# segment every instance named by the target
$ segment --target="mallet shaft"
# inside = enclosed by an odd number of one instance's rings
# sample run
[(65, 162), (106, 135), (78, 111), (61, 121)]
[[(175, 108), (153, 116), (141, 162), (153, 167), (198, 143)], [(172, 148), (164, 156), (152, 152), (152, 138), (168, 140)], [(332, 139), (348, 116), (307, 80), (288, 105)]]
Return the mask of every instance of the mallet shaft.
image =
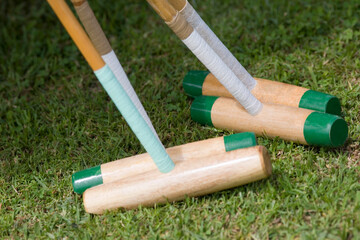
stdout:
[(187, 4), (187, 0), (168, 0), (168, 1), (177, 11), (181, 12), (186, 5)]
[(95, 48), (82, 27), (81, 26), (70, 9), (63, 0), (60, 1), (56, 0), (47, 0), (47, 1), (68, 33), (72, 38), (74, 42), (90, 66), (94, 71), (98, 70), (105, 66), (105, 63)]
[(105, 34), (95, 16), (87, 0), (72, 0), (75, 9), (81, 21), (93, 44), (105, 62), (111, 69), (115, 76), (130, 98), (138, 110), (153, 132), (156, 137), (158, 138), (156, 131), (153, 126), (150, 119), (147, 114), (137, 95), (119, 61), (115, 53), (111, 47), (109, 42)]
[(164, 147), (158, 138), (147, 124), (136, 107), (114, 75), (111, 69), (105, 63), (95, 48), (87, 35), (64, 0), (47, 0), (55, 13), (75, 43), (94, 71), (94, 72), (98, 79), (137, 137), (146, 150), (152, 158), (161, 172), (169, 172), (174, 168), (174, 164), (166, 152)]
[(167, 2), (167, 0), (147, 0), (154, 9), (163, 18), (166, 23), (183, 42), (204, 65), (213, 73), (234, 97), (250, 114), (255, 115), (259, 113), (262, 108), (261, 102), (256, 99), (242, 82), (214, 51), (192, 26), (187, 22), (185, 18), (174, 9), (172, 5)]
[(211, 29), (203, 20), (200, 16), (187, 0), (168, 0), (172, 5), (186, 20), (200, 35), (227, 66), (248, 89), (252, 90), (256, 84), (257, 84), (255, 80), (240, 63), (234, 56), (230, 51), (222, 42)]

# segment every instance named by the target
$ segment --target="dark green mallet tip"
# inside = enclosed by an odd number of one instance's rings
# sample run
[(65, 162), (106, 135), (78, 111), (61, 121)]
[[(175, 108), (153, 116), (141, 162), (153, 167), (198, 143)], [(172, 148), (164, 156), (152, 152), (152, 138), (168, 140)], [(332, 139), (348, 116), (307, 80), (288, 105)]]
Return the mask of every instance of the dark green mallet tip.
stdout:
[(196, 97), (191, 106), (191, 116), (193, 120), (201, 124), (213, 126), (211, 118), (211, 110), (214, 103), (218, 98), (219, 97), (211, 96), (199, 96), (197, 97)]
[(340, 102), (338, 98), (332, 95), (319, 92), (311, 90), (309, 90), (304, 93), (299, 103), (299, 107), (313, 110), (326, 113), (337, 115), (341, 115), (341, 106)]
[(253, 132), (245, 132), (241, 133), (238, 133), (226, 136), (224, 136), (224, 143), (226, 152), (238, 149), (252, 147), (257, 145), (257, 143), (255, 135)]
[(189, 71), (186, 75), (183, 80), (183, 87), (186, 94), (192, 97), (201, 96), (202, 94), (202, 88), (204, 81), (206, 77), (209, 73), (209, 71), (197, 71), (193, 70), (195, 71)]
[(72, 176), (72, 182), (73, 188), (75, 193), (82, 194), (86, 189), (102, 184), (103, 182), (101, 171), (101, 167), (99, 166), (95, 166), (97, 167), (94, 167), (77, 172), (75, 172)]
[(338, 116), (325, 113), (313, 112), (307, 118), (304, 125), (304, 136), (307, 143), (311, 145), (327, 146), (334, 147), (342, 146), (345, 142), (348, 136), (348, 127), (344, 119)]

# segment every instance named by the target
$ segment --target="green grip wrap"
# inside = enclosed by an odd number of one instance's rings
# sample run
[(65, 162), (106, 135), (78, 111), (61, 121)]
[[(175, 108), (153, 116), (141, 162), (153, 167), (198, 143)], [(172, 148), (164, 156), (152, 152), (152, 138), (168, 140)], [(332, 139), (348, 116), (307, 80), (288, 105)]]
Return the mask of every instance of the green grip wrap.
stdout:
[(219, 97), (211, 96), (198, 96), (200, 97), (196, 97), (191, 106), (191, 116), (193, 120), (201, 124), (213, 126), (211, 118), (211, 111), (212, 107), (215, 102)]
[(139, 111), (134, 104), (124, 88), (122, 86), (116, 78), (114, 74), (108, 65), (106, 65), (98, 70), (94, 72), (101, 84), (116, 106), (126, 121), (129, 126), (151, 157), (154, 162), (157, 166), (160, 172), (166, 173), (171, 171), (175, 166), (175, 165), (165, 150), (164, 146), (162, 144), (159, 139), (146, 122)]
[(251, 147), (257, 145), (255, 134), (252, 132), (244, 132), (242, 133), (238, 133), (227, 136), (224, 136), (224, 143), (226, 152), (238, 149)]
[(197, 71), (193, 70), (195, 71), (189, 71), (186, 75), (183, 80), (183, 86), (185, 93), (191, 97), (195, 97), (203, 95), (202, 94), (202, 87), (205, 80), (205, 79), (210, 72), (208, 71)]
[(309, 145), (314, 145), (325, 146), (336, 147), (340, 146), (344, 144), (348, 136), (348, 127), (346, 123), (342, 118), (338, 116), (325, 113), (313, 112), (307, 117), (304, 126), (304, 137), (306, 141)]
[(300, 108), (304, 108), (321, 112), (337, 115), (341, 115), (341, 105), (339, 99), (335, 96), (316, 91), (310, 90), (309, 90), (305, 92), (300, 100), (299, 105)]
[(81, 194), (82, 193), (87, 189), (98, 185), (103, 184), (103, 180), (101, 170), (101, 166), (97, 166), (90, 168), (77, 172), (75, 172), (72, 176), (72, 182), (73, 188), (75, 193)]

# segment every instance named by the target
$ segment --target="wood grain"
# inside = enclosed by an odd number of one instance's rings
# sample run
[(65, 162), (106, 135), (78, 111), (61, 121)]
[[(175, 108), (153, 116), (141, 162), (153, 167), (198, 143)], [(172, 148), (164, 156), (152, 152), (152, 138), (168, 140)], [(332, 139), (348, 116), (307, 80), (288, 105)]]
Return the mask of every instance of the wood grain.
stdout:
[(183, 199), (187, 196), (191, 197), (195, 196), (199, 196), (231, 188), (268, 177), (272, 172), (270, 157), (265, 148), (260, 145), (255, 147), (241, 149), (202, 158), (195, 161), (184, 161), (177, 163), (173, 171), (166, 174), (159, 173), (158, 171), (152, 171), (126, 179), (110, 183), (97, 186), (86, 190), (83, 196), (83, 199), (86, 212), (99, 214), (111, 209), (122, 208), (131, 209), (140, 206), (151, 206), (162, 203), (175, 201)]
[(168, 0), (168, 1), (176, 10), (180, 12), (186, 5), (187, 4), (187, 0)]
[[(156, 170), (156, 167), (148, 153), (138, 155), (134, 156), (107, 163), (101, 165), (101, 171), (103, 179), (103, 183), (107, 183), (128, 178), (133, 176), (142, 174), (149, 171)], [(226, 152), (223, 137), (216, 138), (200, 141), (186, 144), (165, 149), (175, 164), (184, 161), (197, 161), (197, 159), (219, 154)]]
[[(298, 107), (300, 100), (303, 95), (308, 89), (301, 87), (296, 86), (289, 84), (259, 78), (255, 78), (257, 84), (251, 92), (257, 99), (263, 103), (267, 103), (280, 104), (294, 107)], [(209, 73), (205, 79), (202, 90), (202, 95), (213, 96), (220, 96), (232, 98), (232, 96), (220, 82), (210, 73)]]
[(305, 119), (314, 111), (311, 110), (274, 104), (263, 104), (263, 108), (261, 112), (255, 116), (248, 114), (245, 110), (235, 99), (223, 97), (219, 97), (214, 103), (211, 112), (211, 119), (214, 126), (220, 128), (233, 130), (239, 132), (252, 131), (257, 135), (265, 135), (271, 137), (279, 137), (283, 139), (301, 143), (303, 144), (307, 144), (303, 135)]
[(158, 14), (165, 22), (170, 22), (174, 19), (177, 14), (177, 12), (171, 4), (166, 0), (147, 0), (147, 1)]

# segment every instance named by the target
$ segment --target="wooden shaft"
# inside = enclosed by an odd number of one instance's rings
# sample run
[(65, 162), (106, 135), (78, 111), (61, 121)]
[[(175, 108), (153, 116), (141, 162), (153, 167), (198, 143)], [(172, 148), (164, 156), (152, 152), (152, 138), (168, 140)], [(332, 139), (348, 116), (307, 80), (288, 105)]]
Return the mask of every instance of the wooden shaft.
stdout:
[(86, 212), (98, 214), (102, 213), (106, 210), (120, 208), (131, 209), (140, 206), (152, 206), (156, 204), (175, 201), (183, 199), (187, 196), (191, 197), (195, 196), (199, 196), (234, 187), (265, 178), (271, 175), (272, 169), (269, 155), (264, 147), (260, 146), (256, 147), (241, 149), (202, 158), (195, 161), (182, 161), (177, 164), (172, 172), (166, 174), (162, 174), (156, 171), (152, 171), (126, 179), (93, 187), (84, 192), (83, 199)]
[(168, 0), (168, 1), (176, 10), (180, 12), (186, 5), (187, 4), (187, 0)]
[[(251, 92), (260, 102), (266, 103), (281, 104), (294, 107), (298, 107), (301, 99), (304, 94), (308, 89), (284, 83), (258, 78), (254, 78), (257, 82), (254, 88)], [(213, 96), (233, 97), (217, 79), (210, 72), (206, 78), (205, 78), (202, 89), (202, 95)]]
[(71, 0), (71, 2), (72, 2), (74, 6), (80, 6), (85, 2), (88, 0)]
[(147, 1), (158, 14), (165, 22), (170, 22), (176, 17), (177, 13), (177, 12), (171, 4), (166, 0), (147, 0)]
[(64, 0), (47, 0), (49, 4), (65, 28), (88, 63), (94, 72), (105, 66), (105, 63), (95, 48), (87, 35), (80, 24), (77, 20)]
[(304, 137), (304, 125), (307, 118), (313, 111), (305, 109), (295, 108), (281, 105), (269, 104), (263, 104), (263, 110), (258, 115), (254, 116), (249, 115), (241, 105), (237, 103), (235, 99), (230, 98), (220, 97), (215, 102), (211, 111), (211, 119), (214, 126), (219, 128), (230, 129), (241, 132), (244, 131), (252, 131), (259, 135), (265, 135), (271, 137), (279, 137), (283, 139), (306, 144), (307, 143)]
[(191, 26), (182, 15), (178, 13), (170, 3), (166, 0), (147, 0), (148, 2), (157, 13), (162, 17), (165, 22), (174, 32), (181, 40), (183, 40), (189, 37), (190, 35), (194, 30)]

